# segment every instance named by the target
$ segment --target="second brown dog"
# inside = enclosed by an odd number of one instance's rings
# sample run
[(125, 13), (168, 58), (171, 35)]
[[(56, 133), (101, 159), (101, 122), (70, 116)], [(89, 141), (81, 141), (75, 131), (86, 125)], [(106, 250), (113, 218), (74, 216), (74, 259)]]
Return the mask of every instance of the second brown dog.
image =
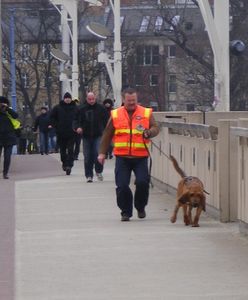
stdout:
[[(174, 167), (181, 177), (182, 178), (178, 184), (176, 205), (173, 214), (170, 219), (172, 223), (175, 223), (177, 219), (177, 214), (180, 207), (184, 208), (183, 209), (183, 213), (184, 221), (185, 225), (192, 225), (192, 227), (199, 227), (199, 220), (202, 210), (206, 211), (205, 210), (206, 197), (205, 197), (203, 184), (199, 178), (191, 176), (187, 176), (184, 172), (179, 166), (177, 160), (173, 156), (169, 156), (172, 162)], [(194, 218), (192, 218), (192, 208), (196, 208), (196, 212)]]

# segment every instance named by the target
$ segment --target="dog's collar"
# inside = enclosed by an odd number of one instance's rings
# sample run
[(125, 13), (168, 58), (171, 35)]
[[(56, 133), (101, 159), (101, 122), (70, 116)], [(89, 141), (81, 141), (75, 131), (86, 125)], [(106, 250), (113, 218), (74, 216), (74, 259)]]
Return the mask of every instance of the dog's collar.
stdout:
[(188, 177), (184, 177), (184, 182), (187, 183), (193, 180), (195, 178), (192, 176), (186, 176)]

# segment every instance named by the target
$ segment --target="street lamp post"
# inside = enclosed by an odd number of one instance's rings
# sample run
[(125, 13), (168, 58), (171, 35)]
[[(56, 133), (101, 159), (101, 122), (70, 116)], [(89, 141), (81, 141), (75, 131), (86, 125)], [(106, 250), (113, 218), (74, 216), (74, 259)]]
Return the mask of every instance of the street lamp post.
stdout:
[(17, 111), (16, 94), (16, 71), (15, 52), (15, 37), (14, 18), (15, 10), (13, 9), (11, 10), (10, 25), (10, 60), (11, 78), (11, 103), (13, 110)]
[(115, 93), (116, 106), (121, 106), (122, 101), (121, 97), (122, 81), (122, 52), (121, 54), (122, 49), (121, 45), (120, 24), (120, 0), (115, 0), (114, 7), (112, 3), (112, 7), (114, 15), (114, 68), (115, 88)]
[[(64, 82), (63, 87), (63, 93), (66, 89), (71, 92), (73, 97), (78, 99), (79, 80), (78, 79), (78, 14), (78, 0), (49, 0), (55, 7), (59, 12), (61, 16), (62, 44), (62, 51), (60, 56), (56, 58), (61, 61), (60, 76), (60, 81)], [(68, 70), (65, 70), (65, 67), (70, 67), (69, 62), (64, 60), (64, 59), (60, 57), (65, 55), (70, 56), (70, 47), (69, 43), (70, 39), (72, 44), (72, 57), (71, 74), (71, 78), (68, 78), (69, 74)], [(102, 5), (101, 1), (95, 0), (84, 0), (84, 1), (97, 6)], [(69, 26), (69, 22), (71, 22), (71, 27)], [(60, 10), (58, 6), (62, 6)]]
[(210, 5), (208, 0), (198, 0), (199, 6), (207, 29), (210, 41), (214, 55), (215, 67), (215, 95), (214, 104), (216, 111), (230, 111), (230, 85), (229, 54), (229, 0), (214, 1), (214, 18), (211, 10)]
[[(98, 62), (105, 63), (106, 67), (111, 83), (113, 91), (115, 102), (115, 106), (121, 106), (122, 102), (121, 96), (122, 82), (122, 48), (121, 44), (120, 25), (120, 0), (115, 0), (114, 3), (110, 0), (111, 7), (114, 15), (114, 43), (113, 47), (114, 55), (113, 59), (110, 59), (106, 52), (101, 51), (98, 56)], [(108, 30), (100, 24), (92, 23), (87, 26), (88, 30), (93, 34), (103, 39), (105, 39), (111, 34), (107, 34)]]
[[(1, 57), (0, 64), (0, 95), (4, 94), (3, 93), (3, 79), (2, 74), (3, 76), (2, 67), (2, 29), (0, 25), (0, 59)], [(2, 20), (2, 7), (1, 9), (2, 5), (1, 0), (0, 1), (0, 20)]]
[[(72, 69), (71, 78), (69, 78), (68, 74), (64, 73), (64, 64), (61, 70), (60, 79), (62, 82), (65, 81), (65, 86), (64, 84), (63, 89), (68, 88), (74, 98), (78, 98), (78, 90), (79, 86), (78, 77), (78, 19), (77, 15), (78, 1), (76, 0), (50, 0), (51, 2), (56, 8), (59, 12), (61, 16), (62, 43), (62, 49), (65, 54), (69, 55), (70, 49), (69, 45), (69, 41), (71, 38), (72, 46), (72, 66), (71, 64)], [(69, 26), (69, 22), (71, 22), (71, 27)], [(61, 9), (57, 8), (61, 5)]]

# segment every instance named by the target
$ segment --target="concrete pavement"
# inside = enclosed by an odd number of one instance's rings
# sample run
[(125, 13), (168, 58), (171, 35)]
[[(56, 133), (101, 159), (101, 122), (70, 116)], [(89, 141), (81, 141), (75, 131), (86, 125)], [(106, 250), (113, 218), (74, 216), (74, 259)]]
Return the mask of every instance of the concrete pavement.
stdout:
[[(47, 165), (44, 178), (28, 179), (15, 181), (15, 225), (15, 240), (14, 287), (16, 300), (104, 300), (145, 299), (154, 300), (209, 299), (213, 300), (223, 299), (248, 300), (248, 239), (240, 236), (236, 224), (223, 224), (203, 214), (200, 220), (200, 228), (185, 227), (180, 215), (176, 224), (171, 224), (169, 219), (174, 206), (174, 197), (163, 193), (155, 188), (151, 190), (150, 201), (147, 210), (147, 218), (143, 220), (137, 218), (136, 213), (130, 222), (120, 222), (119, 210), (116, 206), (113, 174), (114, 160), (106, 162), (103, 182), (86, 183), (83, 175), (83, 160), (76, 161), (71, 176), (65, 176), (57, 160), (57, 155), (45, 157), (36, 156), (36, 161), (42, 159), (42, 165)], [(53, 173), (47, 175), (48, 170)], [(13, 298), (4, 298), (0, 298), (5, 300)]]

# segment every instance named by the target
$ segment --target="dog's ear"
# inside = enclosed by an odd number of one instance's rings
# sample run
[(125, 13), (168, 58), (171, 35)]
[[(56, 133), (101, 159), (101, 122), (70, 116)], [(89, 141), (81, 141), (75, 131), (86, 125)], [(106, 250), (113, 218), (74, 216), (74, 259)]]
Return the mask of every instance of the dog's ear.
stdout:
[(186, 204), (188, 201), (189, 197), (189, 193), (187, 192), (186, 192), (181, 195), (180, 196), (178, 199), (178, 201), (182, 204)]

